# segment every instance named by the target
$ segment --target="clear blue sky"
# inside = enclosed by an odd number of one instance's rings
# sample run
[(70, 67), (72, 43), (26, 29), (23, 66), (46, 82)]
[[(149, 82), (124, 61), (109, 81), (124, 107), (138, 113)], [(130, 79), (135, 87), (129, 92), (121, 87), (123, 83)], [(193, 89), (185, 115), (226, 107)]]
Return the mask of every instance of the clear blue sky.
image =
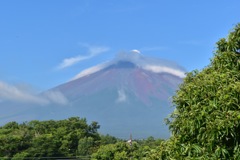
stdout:
[(221, 37), (226, 37), (230, 30), (240, 21), (239, 0), (203, 0), (199, 1), (185, 0), (78, 0), (0, 0), (0, 80), (3, 84), (16, 85), (23, 84), (32, 86), (40, 91), (45, 90), (67, 81), (84, 69), (112, 59), (117, 52), (135, 49), (140, 50), (143, 55), (168, 59), (176, 62), (184, 67), (189, 71), (196, 69), (201, 69), (208, 65), (215, 49), (215, 44)]

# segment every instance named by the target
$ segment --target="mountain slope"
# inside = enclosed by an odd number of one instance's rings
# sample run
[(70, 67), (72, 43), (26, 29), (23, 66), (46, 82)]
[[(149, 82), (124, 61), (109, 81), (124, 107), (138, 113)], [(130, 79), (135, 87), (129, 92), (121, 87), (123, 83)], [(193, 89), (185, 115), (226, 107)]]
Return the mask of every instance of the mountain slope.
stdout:
[(10, 121), (27, 121), (35, 119), (41, 120), (69, 118), (73, 116), (86, 117), (88, 121), (97, 121), (101, 125), (100, 132), (104, 134), (110, 134), (122, 138), (128, 138), (131, 133), (134, 138), (144, 138), (151, 136), (165, 138), (169, 137), (168, 129), (163, 120), (174, 110), (171, 106), (171, 98), (182, 81), (185, 71), (181, 66), (169, 61), (158, 59), (145, 57), (135, 52), (131, 53), (124, 53), (119, 55), (113, 60), (87, 69), (79, 73), (70, 81), (55, 87), (38, 95), (37, 99), (45, 103), (40, 104), (26, 103), (2, 102), (1, 105), (5, 107), (0, 114), (0, 123), (4, 123)]
[[(167, 128), (164, 124), (163, 119), (172, 112), (173, 108), (170, 108), (170, 99), (173, 94), (182, 80), (178, 73), (183, 72), (182, 68), (172, 68), (166, 65), (161, 67), (169, 68), (170, 72), (163, 71), (159, 72), (153, 72), (152, 70), (146, 69), (146, 66), (154, 66), (160, 68), (162, 64), (154, 65), (150, 63), (140, 55), (132, 55), (130, 54), (101, 66), (99, 70), (95, 70), (86, 74), (81, 72), (76, 78), (69, 82), (56, 87), (51, 90), (56, 91), (60, 91), (69, 101), (69, 112), (74, 115), (78, 115), (86, 117), (90, 120), (95, 120), (100, 123), (102, 132), (125, 138), (131, 133), (140, 139), (148, 136), (163, 137), (168, 137), (169, 135)], [(155, 59), (153, 63), (157, 63)]]

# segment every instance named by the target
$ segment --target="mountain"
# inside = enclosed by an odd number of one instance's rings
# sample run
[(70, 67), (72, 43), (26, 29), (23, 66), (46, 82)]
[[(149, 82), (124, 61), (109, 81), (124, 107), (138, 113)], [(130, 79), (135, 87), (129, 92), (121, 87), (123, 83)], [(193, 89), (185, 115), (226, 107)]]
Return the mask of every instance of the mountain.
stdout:
[(128, 138), (131, 133), (136, 138), (145, 138), (149, 136), (168, 138), (169, 134), (167, 126), (164, 124), (164, 120), (173, 110), (171, 106), (171, 98), (182, 81), (185, 71), (181, 66), (169, 61), (158, 59), (145, 57), (135, 51), (128, 53), (123, 53), (117, 56), (114, 60), (92, 67), (81, 72), (68, 82), (55, 87), (45, 92), (41, 93), (41, 96), (51, 95), (53, 97), (58, 94), (67, 101), (64, 105), (59, 105), (52, 103), (44, 105), (34, 106), (34, 107), (29, 104), (25, 105), (23, 110), (18, 109), (21, 114), (12, 114), (11, 117), (20, 117), (17, 119), (60, 119), (75, 116), (86, 117), (88, 121), (97, 121), (101, 126), (100, 133), (109, 134), (121, 138)]

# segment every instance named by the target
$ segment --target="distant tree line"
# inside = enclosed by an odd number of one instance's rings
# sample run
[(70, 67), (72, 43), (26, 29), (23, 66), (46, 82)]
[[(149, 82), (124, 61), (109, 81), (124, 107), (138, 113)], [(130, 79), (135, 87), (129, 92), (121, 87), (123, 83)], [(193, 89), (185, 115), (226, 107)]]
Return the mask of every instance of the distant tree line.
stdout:
[[(13, 159), (23, 159), (27, 157), (72, 157), (78, 155), (88, 155), (97, 150), (97, 148), (101, 142), (101, 138), (97, 130), (99, 126), (97, 122), (93, 122), (88, 126), (86, 119), (81, 119), (78, 117), (72, 117), (65, 120), (56, 121), (52, 120), (46, 121), (39, 121), (35, 120), (19, 124), (16, 122), (10, 122), (0, 128), (0, 157), (13, 157)], [(86, 146), (84, 151), (83, 149), (83, 145)]]
[(41, 159), (64, 158), (70, 157), (68, 158), (80, 159), (80, 158), (101, 160), (126, 159), (130, 157), (134, 159), (140, 159), (148, 156), (152, 149), (160, 145), (161, 140), (156, 140), (152, 137), (145, 140), (137, 140), (130, 144), (125, 141), (127, 140), (121, 140), (109, 135), (102, 135), (98, 133), (99, 125), (97, 122), (92, 122), (89, 126), (85, 118), (72, 117), (64, 120), (55, 120), (41, 121), (35, 120), (28, 122), (20, 123), (14, 122), (10, 122), (1, 127), (0, 128), (0, 159), (10, 160), (37, 159)]

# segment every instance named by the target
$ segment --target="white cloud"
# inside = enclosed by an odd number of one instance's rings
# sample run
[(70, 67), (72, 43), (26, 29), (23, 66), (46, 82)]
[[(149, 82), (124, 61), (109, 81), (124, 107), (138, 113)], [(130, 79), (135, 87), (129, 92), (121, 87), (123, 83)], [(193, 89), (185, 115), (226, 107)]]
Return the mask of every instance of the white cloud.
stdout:
[[(74, 80), (82, 77), (87, 76), (94, 73), (99, 71), (107, 67), (117, 63), (120, 61), (129, 61), (133, 63), (137, 66), (143, 69), (153, 72), (157, 73), (161, 73), (165, 72), (171, 74), (172, 74), (181, 78), (184, 78), (186, 72), (184, 68), (173, 62), (166, 60), (151, 58), (146, 57), (139, 53), (141, 51), (135, 50), (133, 50), (128, 53), (122, 52), (118, 54), (114, 60), (94, 66), (90, 68), (86, 69), (82, 71), (70, 80)], [(138, 53), (140, 54), (135, 54)]]
[(140, 54), (142, 53), (138, 50), (136, 49), (132, 49), (134, 50), (131, 50), (131, 52), (136, 54)]
[(10, 85), (6, 83), (0, 81), (0, 98), (3, 102), (5, 100), (14, 101), (23, 102), (38, 103), (45, 104), (49, 102), (44, 99), (34, 95), (22, 90), (22, 89), (15, 87), (17, 86)]
[(158, 73), (166, 72), (172, 74), (181, 78), (184, 78), (185, 76), (185, 72), (183, 72), (183, 71), (168, 67), (163, 66), (151, 65), (145, 65), (143, 68), (143, 69), (148, 70), (153, 72)]
[(88, 47), (90, 55), (93, 55), (94, 56), (107, 51), (110, 49), (108, 47), (104, 47), (94, 46), (90, 46)]
[(127, 97), (124, 90), (122, 89), (120, 90), (118, 90), (118, 97), (116, 101), (117, 102), (119, 103), (126, 102), (127, 98)]
[(9, 101), (13, 102), (28, 103), (43, 105), (46, 105), (52, 103), (64, 105), (67, 104), (67, 99), (59, 92), (47, 92), (42, 95), (38, 95), (27, 91), (29, 89), (24, 89), (23, 87), (19, 87), (5, 83), (5, 82), (0, 81), (0, 102)]
[(129, 61), (134, 63), (137, 66), (143, 69), (153, 72), (157, 73), (161, 73), (165, 72), (171, 74), (172, 74), (181, 78), (184, 78), (185, 76), (186, 71), (182, 67), (175, 63), (170, 61), (166, 60), (151, 58), (146, 57), (141, 54), (131, 54), (135, 52), (130, 52), (130, 54), (129, 53), (120, 53), (117, 58), (116, 61), (123, 60)]
[(89, 68), (82, 71), (73, 78), (71, 79), (73, 80), (86, 76), (92, 74), (105, 68), (108, 66), (109, 66), (110, 63), (103, 63), (98, 65), (97, 65)]
[(73, 57), (64, 59), (62, 63), (60, 64), (58, 68), (61, 69), (71, 66), (79, 62), (80, 61), (90, 58), (89, 56), (76, 56), (78, 57)]
[(64, 105), (68, 104), (68, 100), (67, 99), (61, 92), (55, 91), (48, 91), (44, 93), (43, 96), (44, 98), (48, 99), (51, 104), (51, 102), (57, 104)]
[(96, 56), (97, 55), (108, 51), (109, 49), (108, 47), (92, 46), (85, 44), (81, 44), (82, 46), (87, 48), (88, 50), (88, 55), (84, 56), (80, 55), (77, 56), (64, 59), (60, 65), (59, 64), (58, 69), (61, 69), (69, 67), (79, 62), (84, 60), (89, 59)]

